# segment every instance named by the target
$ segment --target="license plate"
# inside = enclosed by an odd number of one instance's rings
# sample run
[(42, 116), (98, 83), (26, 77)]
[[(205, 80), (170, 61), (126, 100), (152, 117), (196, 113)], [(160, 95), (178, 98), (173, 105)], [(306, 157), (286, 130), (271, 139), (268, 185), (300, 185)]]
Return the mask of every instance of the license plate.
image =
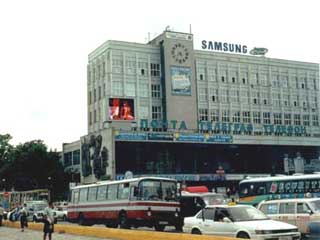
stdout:
[(280, 239), (278, 240), (292, 240), (292, 237), (290, 236), (283, 236), (278, 238)]
[(159, 224), (162, 225), (168, 224), (168, 222), (166, 221), (159, 221)]

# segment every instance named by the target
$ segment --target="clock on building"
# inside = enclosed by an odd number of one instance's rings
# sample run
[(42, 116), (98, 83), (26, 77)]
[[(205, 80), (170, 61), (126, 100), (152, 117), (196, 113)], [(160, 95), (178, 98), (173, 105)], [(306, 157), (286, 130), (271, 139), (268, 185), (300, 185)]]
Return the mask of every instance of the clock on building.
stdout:
[(180, 63), (185, 63), (189, 57), (189, 53), (187, 48), (182, 44), (181, 43), (177, 43), (172, 47), (171, 54), (173, 58), (176, 62), (182, 64)]

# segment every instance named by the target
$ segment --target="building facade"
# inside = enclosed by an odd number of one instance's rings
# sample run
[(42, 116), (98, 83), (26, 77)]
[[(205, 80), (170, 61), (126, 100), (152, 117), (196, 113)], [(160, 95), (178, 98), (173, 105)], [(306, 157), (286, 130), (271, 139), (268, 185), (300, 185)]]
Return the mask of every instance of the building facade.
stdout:
[[(201, 181), (216, 181), (222, 178), (228, 180), (239, 180), (245, 175), (315, 171), (319, 168), (320, 139), (319, 114), (319, 64), (269, 58), (262, 56), (253, 56), (246, 54), (246, 46), (208, 41), (202, 41), (202, 47), (208, 50), (194, 50), (193, 34), (165, 31), (147, 44), (113, 41), (108, 41), (89, 54), (87, 83), (88, 97), (88, 136), (82, 136), (78, 146), (81, 158), (81, 182), (91, 182), (98, 179), (121, 178), (128, 169), (136, 175), (157, 175), (173, 177), (180, 180)], [(214, 48), (218, 51), (209, 51)]]

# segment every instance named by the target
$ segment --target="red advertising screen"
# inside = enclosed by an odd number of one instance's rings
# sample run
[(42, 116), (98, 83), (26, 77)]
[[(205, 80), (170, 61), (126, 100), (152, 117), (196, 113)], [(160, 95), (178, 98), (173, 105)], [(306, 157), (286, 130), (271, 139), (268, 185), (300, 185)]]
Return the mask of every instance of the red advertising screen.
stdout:
[(135, 119), (134, 110), (134, 100), (132, 99), (114, 98), (110, 98), (109, 101), (109, 119), (112, 120), (133, 120)]

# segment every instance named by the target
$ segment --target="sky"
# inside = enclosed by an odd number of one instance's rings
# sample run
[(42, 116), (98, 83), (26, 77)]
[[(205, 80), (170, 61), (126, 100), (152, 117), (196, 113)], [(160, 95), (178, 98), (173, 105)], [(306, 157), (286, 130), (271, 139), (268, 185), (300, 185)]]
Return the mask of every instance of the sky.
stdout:
[(320, 2), (316, 0), (293, 0), (289, 1), (281, 0), (204, 0), (200, 1), (164, 0), (159, 1), (141, 0), (113, 0), (11, 0), (0, 2), (0, 134), (8, 133), (13, 137), (10, 143), (14, 145), (37, 139), (43, 140), (49, 149), (61, 151), (63, 143), (72, 142), (87, 134), (87, 121), (86, 66), (88, 62), (88, 54), (107, 40), (117, 40), (144, 43), (148, 40), (148, 34), (152, 38), (161, 33), (169, 26), (172, 31), (189, 32), (190, 26), (194, 37), (194, 49), (201, 49), (201, 40), (228, 42), (247, 45), (249, 50), (255, 47), (268, 47), (267, 57), (320, 63), (320, 35), (319, 31), (320, 17)]

